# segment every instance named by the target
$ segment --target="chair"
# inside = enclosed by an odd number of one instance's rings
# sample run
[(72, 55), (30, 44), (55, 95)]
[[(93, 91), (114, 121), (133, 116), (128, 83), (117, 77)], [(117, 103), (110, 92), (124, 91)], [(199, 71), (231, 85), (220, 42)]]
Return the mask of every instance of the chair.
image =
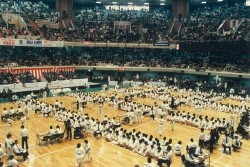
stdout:
[[(23, 156), (22, 154), (18, 154), (13, 150), (14, 155), (17, 157), (22, 157), (22, 158), (24, 161)], [(16, 159), (17, 159), (17, 158), (16, 157)]]
[(76, 128), (74, 132), (74, 138), (76, 139), (83, 138), (82, 128)]
[(40, 146), (41, 142), (45, 142), (47, 146), (48, 142), (48, 141), (50, 137), (51, 136), (44, 136), (39, 140), (39, 144)]
[(198, 165), (193, 163), (191, 163), (186, 159), (185, 154), (182, 154), (181, 157), (181, 166), (185, 165), (183, 166), (186, 167), (198, 167)]
[(190, 148), (189, 148), (188, 152), (193, 155), (195, 154), (196, 148), (197, 147), (192, 147)]
[(16, 113), (14, 113), (8, 116), (12, 119), (13, 119), (17, 116)]
[(64, 133), (62, 133), (58, 135), (58, 142), (62, 142), (64, 137)]
[(2, 114), (1, 119), (3, 121), (7, 121), (8, 117), (9, 119), (9, 113), (8, 115), (4, 115), (4, 117)]
[(58, 139), (59, 135), (60, 134), (54, 134), (48, 138), (51, 140), (51, 144), (53, 144), (53, 141), (56, 141)]
[(19, 119), (20, 120), (23, 115), (24, 117), (24, 113), (23, 112), (19, 112), (21, 113), (16, 114), (17, 119)]
[(184, 166), (182, 165), (186, 166), (185, 163), (186, 163), (186, 159), (185, 154), (182, 154), (181, 157), (181, 162), (182, 162), (181, 166)]

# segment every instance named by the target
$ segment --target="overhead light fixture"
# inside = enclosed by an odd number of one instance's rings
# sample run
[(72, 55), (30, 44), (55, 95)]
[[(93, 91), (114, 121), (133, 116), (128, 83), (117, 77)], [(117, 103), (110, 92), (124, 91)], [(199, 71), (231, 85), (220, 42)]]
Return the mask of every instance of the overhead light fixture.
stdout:
[(101, 1), (96, 1), (96, 4), (101, 4)]
[(133, 3), (132, 2), (128, 2), (129, 5), (133, 5)]
[(165, 0), (160, 0), (161, 2), (165, 2)]
[(144, 3), (144, 5), (149, 5), (149, 3)]
[(205, 4), (206, 4), (206, 1), (203, 1), (200, 3)]
[(112, 2), (112, 4), (117, 4), (117, 2)]
[(223, 0), (218, 0), (218, 2), (223, 2)]
[(160, 3), (161, 6), (165, 5), (165, 3)]

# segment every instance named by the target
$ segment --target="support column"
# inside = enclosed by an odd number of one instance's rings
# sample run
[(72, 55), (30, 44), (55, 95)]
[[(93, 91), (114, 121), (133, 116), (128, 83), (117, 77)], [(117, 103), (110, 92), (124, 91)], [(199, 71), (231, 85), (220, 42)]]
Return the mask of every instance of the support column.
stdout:
[(185, 19), (186, 18), (187, 20), (189, 13), (189, 1), (187, 0), (173, 0), (172, 11), (172, 16), (173, 18), (177, 18), (179, 20)]
[(64, 18), (72, 18), (73, 14), (73, 0), (56, 0), (56, 8), (57, 12), (60, 12), (60, 16)]

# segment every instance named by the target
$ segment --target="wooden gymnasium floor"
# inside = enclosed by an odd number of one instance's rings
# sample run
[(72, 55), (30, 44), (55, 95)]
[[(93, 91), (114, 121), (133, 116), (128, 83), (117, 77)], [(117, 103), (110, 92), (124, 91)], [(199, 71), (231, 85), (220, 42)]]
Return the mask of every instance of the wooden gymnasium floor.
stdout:
[[(84, 139), (74, 139), (71, 141), (64, 141), (61, 143), (50, 144), (46, 146), (40, 146), (36, 144), (36, 133), (48, 132), (50, 124), (54, 126), (59, 125), (64, 128), (63, 124), (55, 121), (51, 118), (43, 118), (42, 115), (35, 115), (32, 110), (30, 113), (30, 120), (27, 121), (27, 127), (30, 135), (29, 142), (29, 153), (30, 153), (28, 162), (23, 163), (19, 157), (17, 158), (20, 162), (21, 167), (75, 167), (75, 147), (78, 142), (83, 143)], [(142, 165), (146, 162), (146, 158), (118, 146), (107, 143), (104, 139), (100, 140), (96, 140), (92, 137), (88, 137), (92, 147), (92, 153), (93, 161), (88, 161), (85, 159), (81, 166), (84, 167), (132, 167), (136, 164)], [(175, 123), (174, 132), (171, 131), (169, 121), (165, 124), (163, 136), (161, 138), (158, 134), (158, 121), (153, 122), (149, 121), (149, 117), (144, 117), (143, 122), (132, 125), (123, 125), (123, 127), (129, 130), (135, 129), (144, 133), (151, 134), (155, 137), (157, 137), (161, 140), (164, 135), (167, 139), (172, 138), (174, 144), (181, 140), (183, 149), (184, 150), (190, 139), (192, 136), (198, 143), (198, 137), (201, 131), (197, 128), (191, 127)], [(250, 166), (250, 141), (243, 140), (243, 148), (238, 152), (232, 152), (232, 155), (227, 155), (222, 153), (221, 142), (223, 136), (221, 136), (218, 147), (214, 151), (210, 159), (211, 167), (246, 167)], [(103, 116), (106, 115), (111, 118), (125, 113), (105, 104), (104, 109), (104, 115), (98, 115), (98, 105), (94, 105), (91, 109), (88, 108), (83, 111), (86, 112), (92, 117), (102, 120)], [(76, 101), (71, 97), (66, 96), (62, 97), (56, 97), (48, 98), (44, 101), (54, 104), (56, 100), (62, 101), (65, 107), (72, 110), (71, 102)], [(13, 124), (12, 132), (14, 141), (17, 138), (21, 143), (20, 132), (20, 121), (16, 120)], [(0, 142), (3, 146), (5, 140), (7, 131), (6, 122), (0, 122)], [(222, 118), (224, 117), (228, 119), (232, 115), (227, 113), (221, 113), (212, 110), (208, 111), (205, 111), (205, 115), (211, 116)], [(180, 157), (173, 155), (172, 167), (181, 167), (181, 162)], [(134, 100), (142, 103), (153, 104), (153, 99), (138, 99)], [(193, 113), (195, 109), (192, 107), (179, 107), (178, 110), (182, 111), (184, 110)], [(10, 108), (10, 106), (17, 106), (11, 103), (7, 103), (3, 104), (0, 104), (1, 113), (4, 107)], [(238, 104), (239, 102), (227, 99), (223, 102)], [(2, 161), (7, 162), (6, 157)], [(108, 96), (109, 92), (106, 93)]]

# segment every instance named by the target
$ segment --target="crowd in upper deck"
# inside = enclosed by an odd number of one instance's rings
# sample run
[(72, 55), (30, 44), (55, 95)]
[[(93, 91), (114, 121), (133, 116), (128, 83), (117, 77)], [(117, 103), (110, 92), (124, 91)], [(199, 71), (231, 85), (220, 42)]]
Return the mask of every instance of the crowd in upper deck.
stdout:
[[(249, 17), (250, 15), (250, 11), (243, 3), (227, 4), (205, 5), (191, 10), (189, 19), (184, 19), (172, 18), (170, 10), (167, 8), (150, 9), (149, 11), (143, 10), (139, 11), (133, 10), (119, 10), (85, 7), (78, 5), (74, 10), (74, 18), (73, 25), (68, 27), (51, 28), (50, 25), (44, 24), (39, 30), (32, 25), (30, 19), (35, 22), (38, 20), (44, 20), (58, 24), (62, 23), (58, 13), (51, 7), (47, 4), (41, 1), (36, 3), (25, 0), (14, 1), (16, 0), (11, 0), (5, 1), (0, 5), (0, 13), (4, 13), (7, 12), (20, 14), (24, 19), (28, 27), (19, 30), (14, 26), (7, 26), (7, 22), (0, 18), (0, 31), (4, 37), (8, 37), (13, 36), (17, 38), (20, 35), (40, 35), (42, 39), (55, 40), (75, 41), (80, 40), (100, 42), (122, 42), (133, 43), (137, 42), (148, 43), (164, 40), (241, 40), (247, 37), (250, 25)], [(237, 21), (237, 25), (229, 29), (228, 27), (223, 28), (218, 33), (218, 29), (225, 20), (231, 20), (233, 19)], [(175, 35), (170, 33), (172, 28), (173, 22), (178, 20), (181, 24), (180, 31)], [(114, 24), (115, 21), (128, 21), (130, 26), (128, 29), (121, 26), (116, 27)]]
[[(243, 37), (239, 35), (241, 35), (245, 32), (246, 26), (242, 24), (237, 28), (236, 26), (235, 29), (235, 33), (231, 33), (227, 35), (222, 36), (217, 34), (217, 30), (224, 20), (234, 20), (232, 19), (239, 20), (246, 19), (246, 20), (242, 22), (242, 23), (246, 24), (250, 22), (245, 18), (249, 18), (249, 9), (246, 8), (244, 4), (237, 4), (237, 3), (233, 5), (224, 4), (226, 5), (211, 6), (199, 8), (190, 13), (190, 21), (188, 22), (184, 22), (185, 27), (183, 32), (181, 34), (181, 39), (186, 40), (204, 40), (209, 39), (222, 40), (224, 39), (229, 40), (242, 38)], [(228, 27), (223, 29), (225, 31), (229, 31)]]

